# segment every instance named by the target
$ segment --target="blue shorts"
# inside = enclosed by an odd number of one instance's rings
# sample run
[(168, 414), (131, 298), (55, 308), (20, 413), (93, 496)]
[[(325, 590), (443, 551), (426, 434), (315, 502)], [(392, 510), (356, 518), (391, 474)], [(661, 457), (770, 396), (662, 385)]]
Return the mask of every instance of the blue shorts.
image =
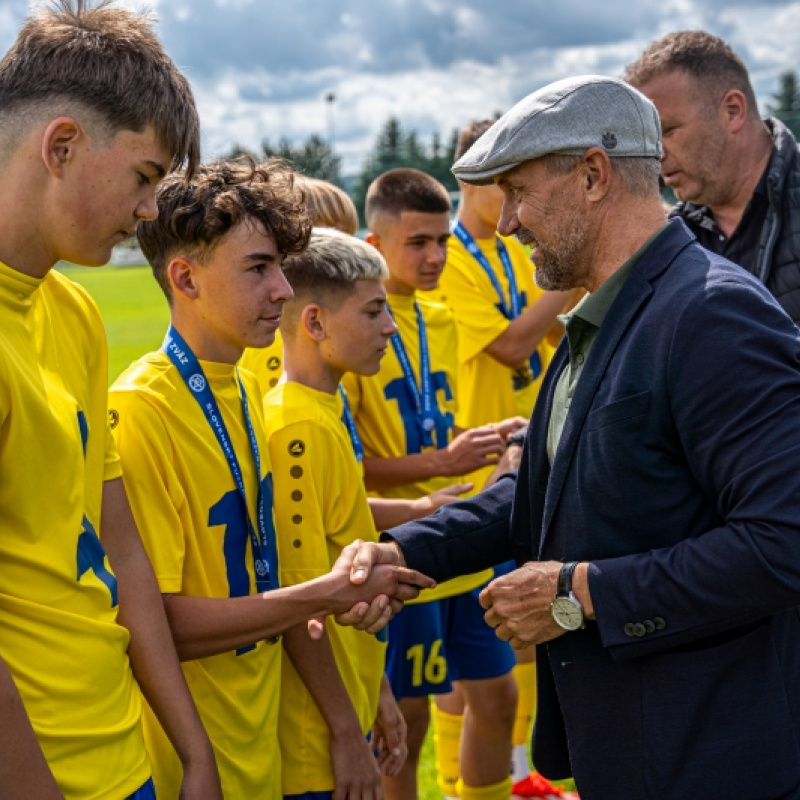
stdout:
[(141, 787), (135, 792), (126, 799), (128, 800), (156, 800), (156, 795), (152, 777)]
[(386, 672), (396, 699), (447, 693), (452, 690), (452, 681), (489, 679), (504, 675), (512, 670), (516, 662), (514, 652), (508, 643), (497, 638), (494, 631), (484, 621), (484, 611), (477, 598), (484, 586), (450, 598), (406, 606), (389, 624)]
[(284, 800), (332, 800), (333, 795), (333, 791), (321, 791), (319, 792), (306, 792), (301, 794), (289, 795), (284, 795)]

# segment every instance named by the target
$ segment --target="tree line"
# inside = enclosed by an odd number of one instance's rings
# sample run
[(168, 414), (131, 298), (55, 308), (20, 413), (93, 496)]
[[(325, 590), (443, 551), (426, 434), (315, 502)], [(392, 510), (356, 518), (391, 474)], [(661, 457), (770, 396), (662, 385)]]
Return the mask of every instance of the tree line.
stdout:
[[(349, 190), (363, 222), (364, 216), (364, 203), (368, 186), (377, 177), (388, 170), (401, 167), (416, 168), (433, 176), (452, 192), (458, 189), (457, 183), (451, 172), (459, 132), (455, 128), (443, 142), (440, 132), (434, 133), (428, 142), (422, 141), (416, 130), (405, 130), (397, 117), (390, 117), (384, 124), (355, 181), (344, 187), (341, 171), (341, 159), (320, 135), (312, 134), (305, 142), (293, 143), (284, 137), (275, 145), (266, 139), (261, 143), (260, 152), (253, 152), (237, 144), (228, 153), (229, 157), (247, 153), (257, 160), (273, 157), (278, 157), (290, 163), (301, 173), (333, 182)], [(767, 113), (784, 122), (800, 141), (800, 85), (797, 72), (792, 70), (779, 75), (779, 88), (767, 105)]]

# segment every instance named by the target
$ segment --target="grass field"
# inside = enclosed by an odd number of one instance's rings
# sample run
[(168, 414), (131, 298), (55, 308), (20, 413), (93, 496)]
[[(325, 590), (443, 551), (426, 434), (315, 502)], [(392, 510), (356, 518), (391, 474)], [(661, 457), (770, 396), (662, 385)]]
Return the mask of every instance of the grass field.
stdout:
[[(84, 286), (98, 304), (106, 326), (109, 345), (109, 380), (110, 384), (134, 360), (144, 354), (160, 347), (169, 321), (168, 308), (163, 294), (153, 278), (149, 266), (95, 269), (69, 266), (61, 270), (69, 277)], [(440, 800), (441, 795), (436, 784), (432, 739), (429, 733), (422, 756), (419, 774), (419, 800)], [(564, 788), (574, 789), (572, 782), (563, 782)]]
[(107, 268), (100, 269), (77, 267), (65, 267), (62, 271), (72, 279), (84, 286), (98, 304), (106, 326), (109, 344), (109, 377), (110, 383), (134, 360), (145, 353), (158, 348), (163, 340), (169, 319), (168, 308), (163, 294), (153, 278), (149, 267)]

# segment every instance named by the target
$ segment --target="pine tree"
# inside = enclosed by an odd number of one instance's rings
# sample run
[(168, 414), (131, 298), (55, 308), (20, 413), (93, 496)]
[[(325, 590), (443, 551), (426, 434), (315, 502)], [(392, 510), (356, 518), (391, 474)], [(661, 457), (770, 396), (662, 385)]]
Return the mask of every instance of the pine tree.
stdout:
[(413, 129), (406, 134), (397, 118), (391, 117), (386, 121), (377, 138), (374, 148), (367, 158), (353, 188), (353, 199), (362, 220), (364, 219), (364, 207), (367, 189), (373, 180), (388, 170), (403, 167), (418, 169), (429, 174), (441, 182), (450, 191), (456, 191), (459, 186), (450, 172), (459, 132), (454, 130), (446, 148), (442, 149), (441, 138), (438, 132), (433, 135), (430, 147), (421, 142), (417, 132)]
[(784, 122), (796, 137), (800, 140), (800, 89), (796, 72), (788, 71), (781, 74), (780, 79), (780, 89), (773, 97), (773, 102), (767, 105), (767, 109), (770, 114)]
[(318, 134), (312, 134), (305, 142), (295, 145), (286, 137), (281, 137), (275, 147), (267, 140), (262, 141), (260, 153), (255, 153), (236, 143), (224, 157), (233, 158), (242, 155), (249, 155), (256, 161), (277, 157), (292, 165), (297, 171), (305, 175), (326, 180), (339, 185), (340, 181), (340, 167), (341, 159)]

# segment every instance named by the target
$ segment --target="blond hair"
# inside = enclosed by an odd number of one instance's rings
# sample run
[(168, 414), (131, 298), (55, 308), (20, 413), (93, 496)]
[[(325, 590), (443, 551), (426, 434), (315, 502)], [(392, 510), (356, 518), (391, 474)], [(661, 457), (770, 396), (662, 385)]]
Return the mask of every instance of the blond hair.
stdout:
[(298, 174), (296, 184), (305, 193), (307, 210), (314, 226), (322, 228), (333, 228), (354, 236), (359, 227), (357, 211), (351, 198), (339, 187), (327, 181)]

